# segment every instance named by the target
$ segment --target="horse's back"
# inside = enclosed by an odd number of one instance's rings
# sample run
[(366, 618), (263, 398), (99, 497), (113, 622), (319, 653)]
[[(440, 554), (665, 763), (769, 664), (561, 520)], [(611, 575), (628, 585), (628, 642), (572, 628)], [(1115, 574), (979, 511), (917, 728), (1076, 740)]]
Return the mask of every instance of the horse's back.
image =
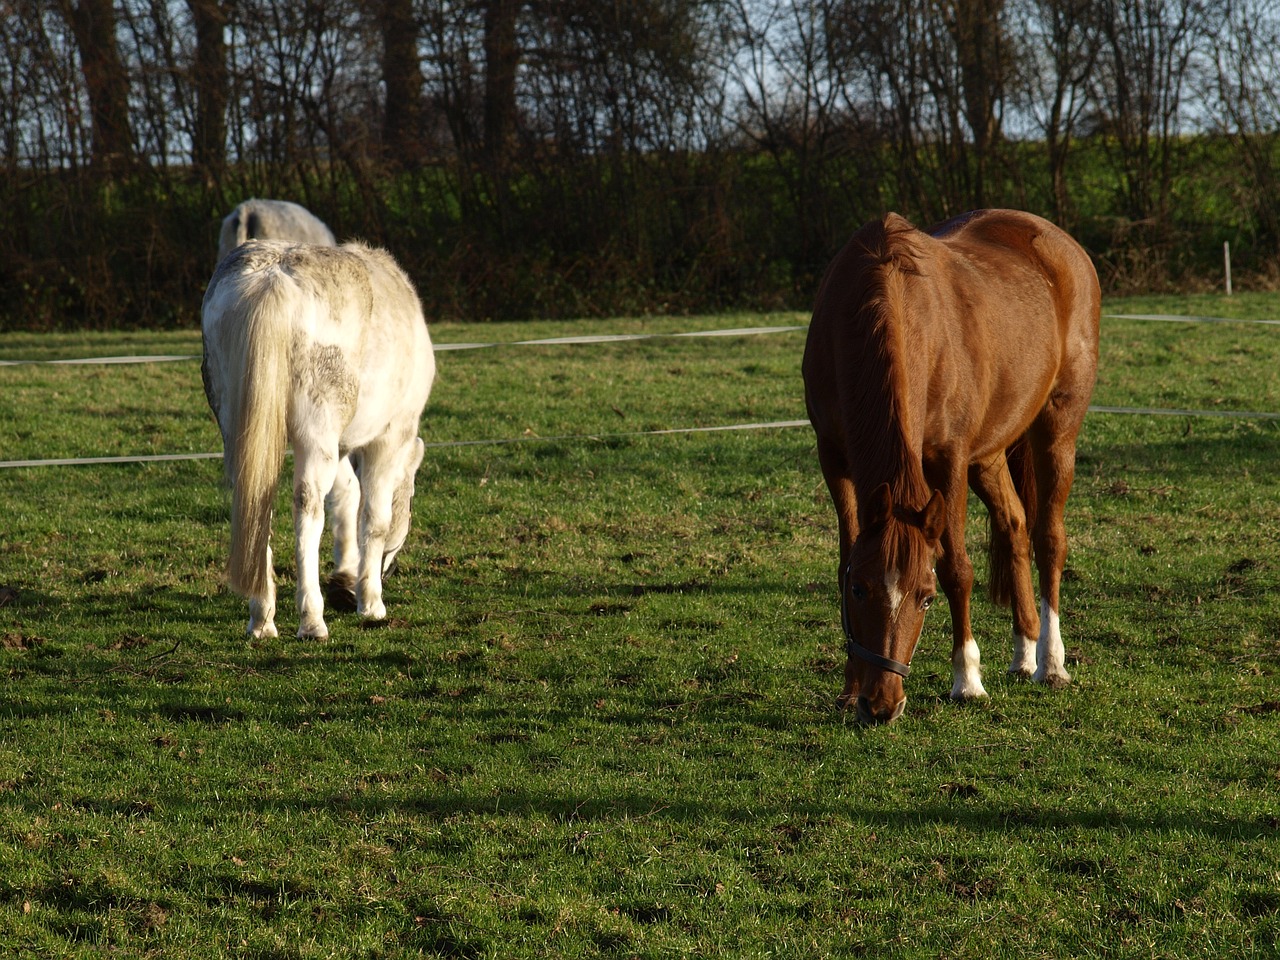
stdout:
[(252, 198), (239, 203), (223, 220), (220, 231), (218, 259), (222, 260), (239, 245), (251, 239), (279, 240), (328, 246), (336, 246), (336, 239), (328, 226), (305, 207), (292, 201)]
[(811, 324), (803, 369), (811, 417), (819, 429), (835, 429), (834, 417), (849, 422), (850, 410), (867, 408), (866, 391), (883, 382), (896, 396), (913, 428), (940, 444), (975, 444), (985, 453), (1015, 440), (1049, 399), (1088, 398), (1096, 373), (1100, 297), (1096, 273), (1087, 254), (1068, 234), (1044, 219), (1020, 211), (976, 210), (922, 232), (896, 213), (869, 222), (857, 231), (832, 263), (820, 289)]
[(811, 338), (829, 353), (838, 341), (865, 338), (889, 310), (909, 343), (934, 347), (925, 354), (999, 353), (1003, 349), (1024, 350), (1027, 341), (1059, 340), (1065, 347), (1096, 349), (1100, 295), (1096, 272), (1086, 252), (1063, 229), (1033, 214), (1010, 210), (979, 210), (963, 214), (923, 232), (894, 212), (863, 225), (833, 260), (820, 286), (811, 324)]
[(356, 244), (346, 244), (337, 249), (358, 258), (370, 276), (373, 301), (360, 352), (361, 405), (344, 434), (344, 446), (356, 447), (385, 427), (387, 410), (411, 411), (415, 423), (427, 401), (435, 376), (434, 352), (418, 295), (411, 281), (391, 255), (383, 250)]
[[(1100, 309), (1100, 290), (1096, 271), (1087, 253), (1068, 233), (1048, 220), (1024, 211), (994, 209), (973, 211), (944, 222), (930, 229), (927, 233), (948, 248), (979, 265), (980, 283), (1004, 296), (1007, 292), (1020, 293), (1020, 299), (1007, 306), (1013, 307), (1023, 299), (1051, 303), (1061, 327), (1096, 339)], [(1028, 289), (1005, 291), (1006, 287), (1018, 283), (1022, 274), (1035, 278)]]
[[(930, 295), (944, 300), (947, 309), (930, 311), (929, 321), (975, 331), (970, 335), (950, 338), (963, 346), (938, 361), (968, 367), (981, 382), (972, 393), (978, 434), (988, 438), (984, 445), (996, 448), (1024, 430), (1046, 404), (1071, 408), (1073, 420), (1082, 419), (1096, 376), (1099, 329), (1100, 293), (1096, 272), (1086, 252), (1063, 229), (1033, 214), (1009, 210), (981, 210), (947, 221), (927, 232), (938, 247), (938, 258), (947, 262), (945, 290)], [(957, 370), (951, 381), (964, 380), (964, 370)]]
[(272, 311), (280, 315), (265, 335), (288, 339), (294, 422), (330, 422), (340, 431), (343, 449), (359, 447), (381, 432), (395, 412), (408, 411), (415, 422), (426, 402), (434, 376), (434, 355), (419, 300), (411, 282), (387, 252), (359, 244), (332, 246), (261, 240), (243, 244), (218, 266), (205, 298), (204, 325), (206, 344), (231, 343), (247, 334), (241, 329), (252, 312)]

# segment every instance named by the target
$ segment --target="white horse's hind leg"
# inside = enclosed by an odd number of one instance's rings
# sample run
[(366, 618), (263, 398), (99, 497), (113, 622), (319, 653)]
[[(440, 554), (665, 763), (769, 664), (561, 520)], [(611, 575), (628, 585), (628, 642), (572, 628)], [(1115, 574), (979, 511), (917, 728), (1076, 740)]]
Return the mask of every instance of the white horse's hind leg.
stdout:
[(358, 573), (359, 551), (357, 527), (360, 498), (359, 486), (350, 457), (343, 457), (340, 461), (334, 485), (326, 500), (327, 511), (330, 519), (333, 539), (333, 569), (327, 582), (326, 595), (329, 605), (334, 609), (351, 611), (356, 609), (355, 586)]
[[(270, 639), (278, 637), (278, 631), (274, 621), (276, 605), (276, 592), (273, 574), (267, 578), (267, 591), (263, 597), (249, 597), (250, 619), (246, 632), (258, 639)], [(266, 565), (269, 572), (272, 568), (272, 551), (268, 545)]]
[(311, 449), (295, 442), (295, 474), (293, 508), (296, 542), (297, 584), (297, 600), (299, 615), (298, 638), (326, 638), (328, 630), (323, 618), (323, 597), (320, 586), (319, 567), (320, 542), (323, 531), (325, 498), (334, 485), (339, 470), (339, 456), (334, 452)]
[(360, 481), (361, 493), (361, 508), (359, 518), (360, 562), (356, 589), (357, 611), (365, 619), (380, 620), (387, 616), (382, 594), (383, 559), (392, 525), (394, 496), (404, 474), (405, 461), (415, 450), (412, 442), (399, 445), (381, 441), (363, 451)]
[(416, 474), (424, 455), (425, 445), (421, 439), (415, 437), (410, 447), (402, 475), (394, 490), (392, 501), (391, 527), (385, 545), (381, 570), (384, 580), (394, 569), (397, 556), (406, 541), (412, 518), (412, 501), (414, 493)]

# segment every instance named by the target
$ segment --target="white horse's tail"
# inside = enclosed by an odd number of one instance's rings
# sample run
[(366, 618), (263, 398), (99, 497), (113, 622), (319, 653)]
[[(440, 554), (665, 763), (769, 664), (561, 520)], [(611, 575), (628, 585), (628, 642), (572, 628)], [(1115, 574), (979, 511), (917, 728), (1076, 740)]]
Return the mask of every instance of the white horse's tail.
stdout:
[(289, 350), (292, 317), (297, 303), (297, 291), (275, 271), (267, 271), (234, 305), (225, 327), (239, 343), (226, 343), (228, 368), (235, 372), (226, 385), (230, 409), (224, 432), (224, 461), (232, 492), (231, 517), (231, 544), (227, 570), (229, 585), (242, 595), (262, 597), (268, 590), (272, 576), (269, 554), (269, 538), (279, 476), (287, 448), (287, 422), (291, 389)]

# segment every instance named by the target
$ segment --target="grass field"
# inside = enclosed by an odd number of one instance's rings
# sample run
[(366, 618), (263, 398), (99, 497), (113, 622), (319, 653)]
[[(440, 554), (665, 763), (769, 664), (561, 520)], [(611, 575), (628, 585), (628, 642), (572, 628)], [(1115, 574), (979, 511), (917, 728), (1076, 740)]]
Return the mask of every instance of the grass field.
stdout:
[[(973, 613), (991, 699), (962, 707), (951, 703), (946, 606), (929, 614), (899, 723), (865, 730), (834, 710), (843, 660), (834, 586), (835, 526), (807, 428), (644, 436), (647, 430), (801, 419), (800, 332), (445, 352), (428, 414), (413, 533), (387, 591), (388, 625), (363, 630), (353, 615), (329, 615), (329, 642), (248, 641), (243, 602), (219, 587), (227, 531), (218, 460), (0, 470), (0, 955), (28, 957), (1272, 957), (1280, 950), (1280, 601), (1276, 600), (1280, 422), (1257, 418), (1091, 414), (1081, 436), (1062, 624), (1075, 684), (1059, 692), (1008, 679), (1008, 615), (979, 596)], [(221, 446), (201, 392), (198, 362), (147, 366), (0, 366), (0, 460), (206, 452)], [(1098, 406), (1280, 412), (1280, 328), (1105, 319)], [(435, 327), (438, 343), (805, 323), (803, 315)], [(0, 336), (0, 359), (199, 353), (198, 333), (66, 337)], [(1105, 312), (1280, 318), (1280, 297), (1107, 302)], [(282, 486), (276, 536), (283, 634), (295, 628), (287, 490)], [(974, 507), (970, 546), (981, 571), (986, 518)]]

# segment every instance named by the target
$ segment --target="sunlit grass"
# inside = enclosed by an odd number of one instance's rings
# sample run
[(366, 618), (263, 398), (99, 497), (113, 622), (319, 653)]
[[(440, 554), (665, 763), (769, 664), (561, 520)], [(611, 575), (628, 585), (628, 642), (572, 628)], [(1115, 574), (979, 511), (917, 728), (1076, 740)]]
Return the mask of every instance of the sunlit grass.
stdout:
[[(1081, 438), (1063, 615), (1073, 686), (1058, 693), (1006, 678), (1008, 617), (979, 596), (974, 613), (991, 699), (962, 708), (951, 704), (946, 611), (931, 614), (908, 688), (908, 714), (894, 727), (864, 731), (833, 710), (843, 664), (834, 593), (834, 523), (807, 429), (623, 437), (658, 428), (801, 419), (798, 334), (446, 352), (423, 428), (428, 442), (547, 437), (504, 445), (431, 448), (419, 478), (414, 531), (387, 593), (389, 625), (363, 630), (352, 615), (330, 616), (330, 642), (248, 641), (243, 602), (219, 587), (227, 524), (218, 461), (0, 471), (0, 950), (15, 956), (353, 957), (838, 956), (1267, 956), (1280, 934), (1276, 559), (1280, 509), (1280, 425), (1257, 420), (1091, 414)], [(195, 362), (136, 367), (0, 367), (1, 458), (218, 450)], [(1106, 320), (1098, 405), (1280, 411), (1274, 385), (1280, 330)], [(768, 316), (436, 328), (439, 342), (778, 324)], [(64, 355), (198, 352), (198, 337), (181, 334), (141, 344), (105, 336), (47, 347)], [(294, 620), (287, 492), (282, 488), (277, 533), (283, 633)], [(986, 520), (974, 507), (970, 543), (980, 578)], [(0, 357), (30, 356), (39, 344), (2, 337)], [(1106, 304), (1108, 312), (1167, 312), (1162, 304)]]

